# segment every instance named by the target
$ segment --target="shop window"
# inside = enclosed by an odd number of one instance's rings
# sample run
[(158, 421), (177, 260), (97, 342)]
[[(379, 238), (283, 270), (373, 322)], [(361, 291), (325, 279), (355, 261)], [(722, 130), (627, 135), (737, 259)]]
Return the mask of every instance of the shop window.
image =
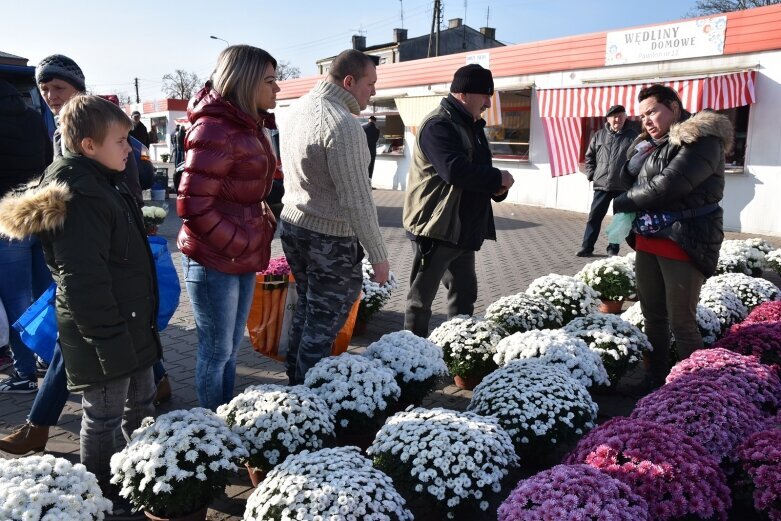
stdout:
[(741, 173), (745, 163), (745, 158), (750, 109), (749, 105), (734, 108), (716, 111), (728, 117), (732, 124), (735, 132), (735, 140), (732, 151), (726, 154), (725, 159), (728, 172), (733, 173)]
[(168, 133), (167, 121), (167, 117), (151, 117), (150, 142), (155, 143), (167, 143), (168, 139), (167, 137)]
[[(377, 119), (376, 124), (380, 132), (380, 135), (377, 146), (377, 154), (398, 155), (403, 155), (404, 151), (404, 124), (399, 114), (389, 114), (375, 113), (374, 115)], [(366, 121), (369, 121), (367, 116)]]
[[(501, 114), (501, 125), (485, 127), (494, 159), (511, 159), (528, 161), (529, 153), (531, 106), (531, 89), (522, 91), (504, 92), (499, 92), (499, 106)], [(489, 118), (487, 123), (491, 123)]]

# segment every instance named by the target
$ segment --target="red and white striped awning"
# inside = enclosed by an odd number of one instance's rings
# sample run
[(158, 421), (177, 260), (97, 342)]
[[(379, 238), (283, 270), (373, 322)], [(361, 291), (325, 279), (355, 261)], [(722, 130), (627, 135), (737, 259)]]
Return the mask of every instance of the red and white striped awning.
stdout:
[[(561, 89), (542, 89), (538, 91), (538, 101), (550, 159), (552, 177), (576, 173), (581, 139), (581, 117), (602, 117), (610, 106), (618, 104), (625, 106), (629, 116), (637, 115), (637, 95), (641, 89), (653, 83)], [(755, 70), (735, 73), (704, 78), (660, 82), (678, 91), (686, 111), (697, 112), (706, 108), (721, 110), (755, 103)]]

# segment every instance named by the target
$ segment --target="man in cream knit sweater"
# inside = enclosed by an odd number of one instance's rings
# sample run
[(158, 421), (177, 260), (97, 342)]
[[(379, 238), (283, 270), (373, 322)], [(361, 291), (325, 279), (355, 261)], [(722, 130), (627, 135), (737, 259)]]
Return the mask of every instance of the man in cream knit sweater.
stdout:
[(296, 283), (298, 301), (290, 332), (290, 340), (286, 363), (290, 384), (303, 384), (306, 372), (320, 360), (330, 354), (331, 346), (362, 288), (362, 261), (364, 247), (374, 268), (376, 282), (387, 282), (389, 270), (387, 253), (379, 227), (369, 179), (366, 175), (370, 158), (364, 131), (355, 116), (367, 107), (377, 79), (375, 64), (370, 57), (356, 50), (346, 50), (334, 60), (327, 79), (320, 82), (291, 108), (281, 129), (281, 154), (285, 177), (284, 209), (280, 218), (282, 245)]

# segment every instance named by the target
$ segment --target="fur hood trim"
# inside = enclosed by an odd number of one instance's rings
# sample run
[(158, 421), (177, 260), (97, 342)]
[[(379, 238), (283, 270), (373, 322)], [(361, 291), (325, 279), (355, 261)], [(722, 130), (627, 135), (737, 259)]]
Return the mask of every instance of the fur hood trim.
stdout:
[(730, 151), (732, 147), (734, 138), (734, 130), (731, 123), (727, 117), (710, 110), (703, 110), (690, 118), (682, 122), (672, 126), (669, 133), (671, 145), (679, 145), (695, 142), (702, 137), (707, 136), (714, 136), (720, 139), (723, 143), (725, 152)]
[(64, 225), (67, 209), (67, 203), (73, 198), (69, 187), (64, 183), (56, 181), (39, 188), (32, 189), (16, 194), (9, 194), (0, 201), (0, 236), (12, 239), (20, 239), (33, 234), (56, 231)]

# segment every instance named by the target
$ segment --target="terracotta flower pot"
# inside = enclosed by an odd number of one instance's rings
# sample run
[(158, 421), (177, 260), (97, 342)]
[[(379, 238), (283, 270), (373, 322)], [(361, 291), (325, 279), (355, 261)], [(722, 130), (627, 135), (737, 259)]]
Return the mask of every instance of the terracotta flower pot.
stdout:
[(149, 236), (153, 236), (157, 235), (158, 227), (159, 226), (150, 226), (147, 230), (147, 235)]
[(264, 480), (268, 473), (267, 472), (253, 467), (249, 464), (245, 464), (252, 484), (256, 489), (260, 482)]
[(466, 390), (473, 390), (482, 380), (484, 376), (465, 376), (455, 375), (454, 378), (455, 385), (460, 388)]
[(623, 301), (602, 299), (599, 307), (599, 311), (604, 313), (619, 314), (621, 313), (623, 305)]
[(207, 517), (208, 505), (205, 505), (199, 510), (190, 514), (174, 517), (160, 517), (153, 514), (147, 511), (143, 511), (147, 518), (153, 521), (206, 521)]

